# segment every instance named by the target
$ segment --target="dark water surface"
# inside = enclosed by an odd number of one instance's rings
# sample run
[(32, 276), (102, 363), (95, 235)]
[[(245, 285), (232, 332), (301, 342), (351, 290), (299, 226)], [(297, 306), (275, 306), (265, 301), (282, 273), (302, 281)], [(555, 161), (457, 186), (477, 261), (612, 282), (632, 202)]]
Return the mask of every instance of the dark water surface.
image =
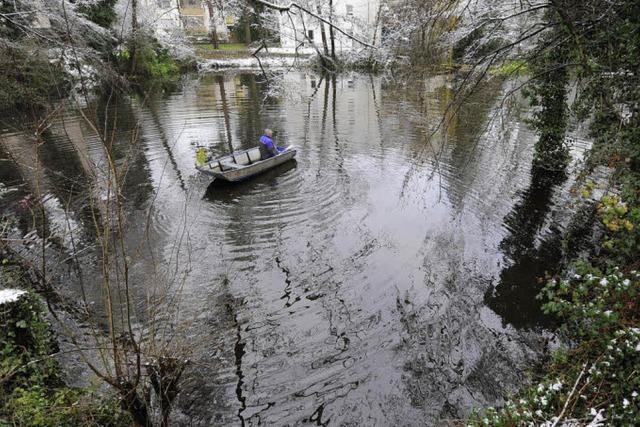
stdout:
[[(524, 371), (545, 352), (545, 321), (532, 298), (554, 252), (540, 247), (540, 236), (554, 235), (548, 216), (556, 193), (529, 189), (529, 172), (534, 135), (523, 122), (524, 113), (514, 104), (509, 112), (501, 102), (510, 82), (493, 82), (480, 89), (455, 116), (445, 110), (452, 96), (453, 76), (438, 76), (400, 86), (361, 74), (331, 80), (292, 72), (284, 77), (285, 94), (271, 98), (259, 75), (241, 74), (191, 76), (177, 92), (144, 100), (135, 97), (113, 101), (100, 116), (119, 117), (115, 126), (107, 125), (118, 159), (127, 164), (125, 194), (130, 248), (146, 240), (151, 251), (139, 250), (135, 259), (136, 297), (143, 302), (148, 295), (148, 271), (160, 264), (167, 275), (178, 278), (187, 341), (194, 363), (187, 374), (177, 413), (179, 423), (198, 425), (433, 425), (468, 414), (472, 407), (497, 403), (525, 378)], [(105, 160), (99, 139), (77, 111), (69, 110), (44, 133), (45, 143), (34, 153), (16, 122), (7, 117), (0, 131), (0, 197), (4, 211), (19, 211), (20, 201), (37, 186), (46, 196), (47, 212), (64, 247), (90, 248), (95, 237), (88, 226), (87, 193), (105, 197)], [(237, 186), (212, 183), (194, 170), (195, 150), (202, 144), (217, 154), (227, 153), (227, 123), (235, 149), (252, 147), (265, 126), (276, 130), (279, 144), (298, 146), (297, 160)], [(84, 237), (71, 242), (69, 229)], [(449, 126), (437, 128), (444, 113)]]

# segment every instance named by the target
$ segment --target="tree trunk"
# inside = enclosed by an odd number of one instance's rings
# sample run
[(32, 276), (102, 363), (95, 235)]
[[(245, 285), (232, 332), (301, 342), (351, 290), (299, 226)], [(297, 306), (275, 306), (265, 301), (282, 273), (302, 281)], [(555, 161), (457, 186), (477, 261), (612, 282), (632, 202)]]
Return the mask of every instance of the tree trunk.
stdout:
[(219, 49), (219, 41), (216, 28), (214, 27), (216, 26), (212, 26), (211, 33), (211, 41), (214, 49)]
[(321, 31), (321, 36), (323, 47), (323, 51), (325, 56), (329, 56), (329, 51), (328, 46), (326, 33), (324, 25), (321, 21), (320, 25)]
[(139, 427), (151, 427), (152, 424), (149, 416), (148, 407), (144, 399), (142, 399), (134, 388), (132, 384), (128, 383), (125, 383), (120, 391), (122, 400), (122, 405), (127, 412), (132, 416), (134, 426)]
[(131, 34), (132, 38), (131, 43), (130, 70), (131, 75), (136, 73), (138, 48), (137, 50), (138, 40), (138, 34), (139, 26), (137, 14), (137, 9), (138, 7), (137, 0), (131, 0)]
[(211, 41), (214, 49), (219, 49), (219, 39), (217, 34), (215, 18), (214, 19), (215, 13), (215, 9), (212, 0), (207, 0), (206, 3), (209, 12), (210, 34)]
[[(565, 45), (560, 45), (537, 59), (532, 70), (539, 76), (534, 81), (532, 86), (539, 108), (534, 114), (533, 123), (539, 134), (539, 138), (534, 147), (533, 167), (551, 172), (564, 173), (569, 161), (569, 153), (565, 140), (567, 124), (567, 89), (569, 78), (565, 62), (569, 54)], [(566, 35), (566, 31), (556, 30), (551, 35), (557, 37)]]
[(153, 364), (148, 367), (148, 372), (151, 384), (161, 406), (161, 413), (162, 417), (160, 427), (170, 427), (169, 419), (174, 400), (180, 392), (178, 383), (187, 363), (173, 357), (162, 357), (157, 360), (157, 363)]
[(330, 37), (331, 51), (331, 58), (335, 61), (336, 58), (335, 53), (335, 39), (333, 25), (333, 0), (329, 0), (329, 4), (330, 10), (329, 20), (331, 24), (329, 28)]
[[(324, 24), (322, 21), (319, 21), (320, 27), (321, 36), (323, 48), (323, 51), (325, 56), (329, 56), (329, 53), (327, 39)], [(321, 6), (317, 4), (317, 11), (320, 16), (321, 13)]]
[(245, 44), (249, 46), (252, 42), (251, 29), (251, 14), (248, 7), (244, 9), (244, 22)]
[(378, 28), (380, 24), (380, 18), (382, 10), (383, 3), (381, 1), (376, 14), (376, 17), (374, 27), (373, 41), (372, 43), (375, 47), (377, 39), (378, 29)]

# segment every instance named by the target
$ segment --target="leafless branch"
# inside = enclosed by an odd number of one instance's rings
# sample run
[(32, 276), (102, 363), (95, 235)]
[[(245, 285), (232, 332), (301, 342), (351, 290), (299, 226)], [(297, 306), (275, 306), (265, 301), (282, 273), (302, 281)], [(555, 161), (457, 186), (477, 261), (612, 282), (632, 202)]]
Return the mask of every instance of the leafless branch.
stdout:
[(375, 49), (375, 46), (360, 39), (346, 32), (325, 18), (312, 11), (307, 8), (300, 5), (298, 3), (292, 2), (285, 6), (280, 5), (263, 0), (255, 0), (255, 2), (271, 9), (278, 11), (282, 13), (291, 11), (293, 9), (297, 9), (310, 15), (321, 21), (345, 36), (349, 38), (366, 47)]

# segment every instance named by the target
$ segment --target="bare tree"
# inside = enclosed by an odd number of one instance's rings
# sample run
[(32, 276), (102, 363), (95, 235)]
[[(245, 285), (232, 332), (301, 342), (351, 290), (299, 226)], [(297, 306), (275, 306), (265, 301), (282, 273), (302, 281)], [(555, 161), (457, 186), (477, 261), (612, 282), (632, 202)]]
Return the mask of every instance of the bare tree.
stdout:
[(130, 71), (132, 74), (136, 74), (138, 51), (138, 38), (140, 35), (140, 27), (138, 17), (138, 0), (130, 0), (131, 4), (131, 55), (130, 59), (131, 63), (130, 67)]
[(329, 32), (331, 52), (331, 58), (335, 61), (336, 57), (335, 48), (335, 40), (333, 20), (334, 13), (333, 4), (333, 0), (329, 0)]
[[(370, 48), (375, 48), (372, 44), (365, 41), (341, 28), (333, 23), (333, 12), (330, 12), (329, 18), (326, 18), (306, 7), (295, 2), (291, 2), (287, 5), (282, 6), (265, 0), (252, 0), (257, 4), (262, 5), (269, 9), (277, 11), (281, 13), (289, 13), (295, 10), (302, 12), (311, 16), (323, 23), (329, 26), (330, 32), (330, 39), (334, 39), (332, 35), (334, 30), (363, 46)], [(335, 52), (335, 47), (332, 43), (332, 57)], [(330, 0), (330, 8), (333, 9), (332, 0)]]
[[(182, 334), (188, 323), (179, 321), (180, 295), (186, 276), (168, 270), (151, 257), (150, 281), (144, 296), (136, 294), (132, 268), (148, 250), (152, 202), (146, 217), (145, 235), (138, 241), (127, 241), (130, 224), (127, 211), (126, 186), (130, 170), (140, 152), (140, 126), (137, 121), (131, 130), (131, 139), (123, 146), (114, 133), (121, 116), (131, 116), (131, 112), (120, 112), (114, 100), (119, 96), (120, 79), (113, 78), (98, 109), (91, 98), (90, 79), (79, 61), (90, 51), (85, 44), (92, 35), (75, 32), (69, 22), (71, 15), (76, 23), (83, 21), (72, 12), (64, 10), (60, 17), (51, 12), (50, 19), (59, 19), (66, 32), (59, 34), (50, 31), (37, 42), (31, 43), (31, 49), (47, 49), (53, 46), (60, 48), (60, 55), (71, 60), (76, 72), (77, 96), (59, 102), (39, 119), (34, 129), (24, 133), (25, 143), (7, 146), (10, 152), (22, 156), (33, 196), (34, 228), (37, 234), (32, 233), (35, 245), (22, 246), (25, 240), (6, 234), (0, 235), (0, 244), (20, 258), (35, 278), (35, 287), (45, 296), (58, 329), (73, 344), (73, 349), (90, 371), (111, 387), (137, 426), (167, 425), (174, 400), (179, 392), (179, 382), (190, 355)], [(41, 147), (49, 143), (44, 136), (55, 126), (68, 133), (63, 114), (66, 109), (77, 111), (91, 135), (99, 144), (97, 159), (89, 155), (89, 150), (78, 149), (77, 153), (84, 170), (84, 184), (88, 189), (84, 206), (89, 218), (78, 222), (70, 209), (65, 209), (65, 223), (85, 226), (65, 227), (61, 238), (59, 229), (50, 226), (49, 200), (56, 187), (41, 172), (39, 156)], [(80, 291), (73, 300), (65, 291), (70, 286), (59, 286), (60, 280), (70, 261), (76, 273), (71, 279)], [(63, 299), (74, 320), (83, 323), (91, 333), (85, 334), (70, 325), (69, 316), (59, 316)], [(86, 234), (92, 236), (91, 244), (84, 251), (94, 259), (83, 258), (75, 244)], [(28, 27), (29, 17), (11, 17), (27, 35), (40, 33)], [(75, 136), (67, 135), (76, 148), (85, 143), (81, 133)], [(115, 74), (105, 65), (102, 71), (103, 79)], [(60, 241), (67, 242), (61, 249), (73, 255), (63, 257), (57, 250), (61, 245)], [(176, 252), (180, 251), (182, 236), (176, 240)], [(134, 18), (132, 39), (139, 26)], [(61, 200), (61, 206), (71, 206), (71, 200)], [(52, 76), (57, 70), (49, 63)], [(28, 162), (22, 153), (31, 153)], [(136, 17), (137, 7), (132, 12)]]
[[(325, 57), (329, 57), (329, 52), (326, 33), (325, 28), (325, 24), (321, 20), (317, 20), (319, 21), (323, 51)], [(319, 3), (317, 6), (317, 11), (320, 16), (321, 13), (321, 7)]]
[(214, 7), (213, 0), (206, 0), (205, 2), (209, 12), (210, 37), (214, 49), (219, 49), (219, 38), (217, 32), (217, 22), (216, 17), (218, 8)]

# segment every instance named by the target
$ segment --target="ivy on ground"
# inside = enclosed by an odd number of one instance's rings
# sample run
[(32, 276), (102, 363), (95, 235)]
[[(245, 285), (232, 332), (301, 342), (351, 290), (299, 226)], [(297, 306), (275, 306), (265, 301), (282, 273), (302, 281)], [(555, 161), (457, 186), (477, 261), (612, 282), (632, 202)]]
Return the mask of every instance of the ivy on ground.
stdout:
[(545, 287), (540, 297), (547, 301), (544, 307), (546, 312), (561, 317), (565, 322), (562, 328), (569, 339), (580, 344), (574, 348), (557, 352), (547, 368), (546, 373), (538, 383), (527, 388), (500, 408), (490, 408), (482, 414), (475, 412), (469, 420), (469, 425), (516, 426), (526, 425), (537, 426), (550, 426), (561, 417), (563, 422), (558, 424), (602, 426), (607, 425), (640, 425), (640, 328), (636, 327), (640, 319), (638, 296), (640, 292), (640, 273), (633, 271), (626, 274), (615, 268), (603, 274), (596, 268), (586, 263), (577, 263), (571, 277), (563, 280), (551, 280)]
[[(116, 400), (97, 395), (95, 390), (66, 386), (62, 379), (60, 367), (54, 356), (57, 351), (57, 346), (49, 325), (43, 317), (44, 307), (37, 296), (29, 292), (20, 297), (18, 301), (0, 305), (0, 325), (2, 329), (0, 336), (0, 426), (26, 426), (50, 427), (67, 426), (71, 427), (96, 425), (107, 426), (130, 426), (130, 421), (127, 415), (121, 411)], [(4, 263), (1, 272), (4, 282), (15, 282), (15, 271), (7, 272)]]

